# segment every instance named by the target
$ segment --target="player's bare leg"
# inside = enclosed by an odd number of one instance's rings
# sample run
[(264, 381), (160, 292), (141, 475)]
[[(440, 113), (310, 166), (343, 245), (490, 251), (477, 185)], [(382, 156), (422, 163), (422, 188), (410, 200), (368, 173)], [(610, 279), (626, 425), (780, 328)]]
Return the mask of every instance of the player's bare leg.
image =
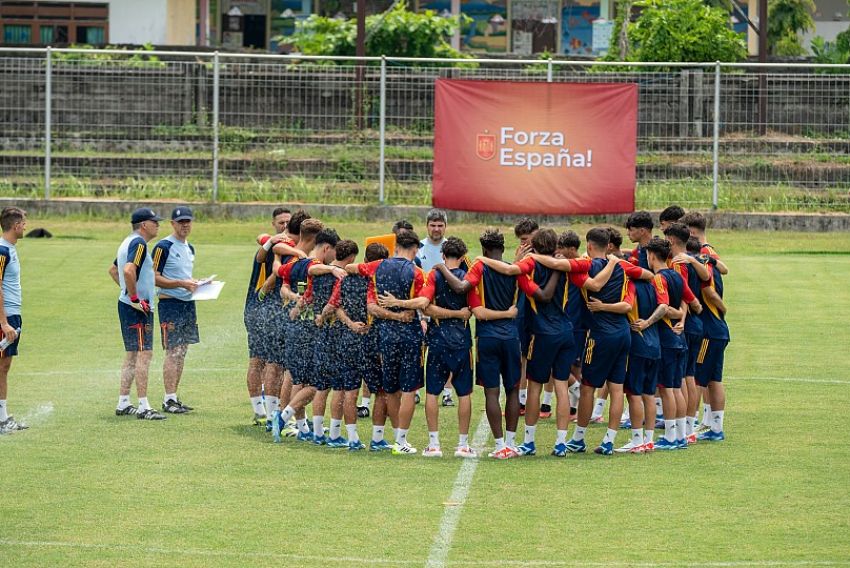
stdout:
[(168, 400), (172, 399), (177, 400), (177, 391), (184, 367), (185, 359), (189, 345), (180, 345), (171, 349), (167, 349), (163, 363), (163, 380), (165, 391), (166, 405)]
[(266, 415), (262, 400), (262, 371), (264, 363), (260, 358), (249, 358), (248, 368), (246, 375), (246, 380), (247, 388), (253, 411), (255, 424), (264, 423)]

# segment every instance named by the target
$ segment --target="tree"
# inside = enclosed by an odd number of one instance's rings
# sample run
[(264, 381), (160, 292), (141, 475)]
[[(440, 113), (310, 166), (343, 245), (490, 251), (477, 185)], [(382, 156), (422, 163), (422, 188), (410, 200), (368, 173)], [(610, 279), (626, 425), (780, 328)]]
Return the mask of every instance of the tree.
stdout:
[(714, 61), (733, 62), (743, 60), (747, 55), (746, 43), (743, 36), (732, 30), (728, 11), (721, 8), (707, 5), (701, 0), (638, 0), (634, 5), (643, 9), (635, 22), (628, 24), (628, 36), (632, 46), (632, 60), (643, 61), (698, 62)]
[(810, 30), (814, 25), (812, 14), (815, 10), (814, 0), (771, 0), (768, 9), (768, 24), (767, 28), (769, 50), (771, 54), (786, 56), (799, 56), (805, 54), (805, 50), (801, 44), (799, 34)]

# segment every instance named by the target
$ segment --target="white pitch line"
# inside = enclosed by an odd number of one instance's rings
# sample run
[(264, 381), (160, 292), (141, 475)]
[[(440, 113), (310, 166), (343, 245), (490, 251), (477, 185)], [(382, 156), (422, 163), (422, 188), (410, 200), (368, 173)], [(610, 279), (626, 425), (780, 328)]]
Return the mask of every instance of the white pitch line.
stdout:
[[(53, 548), (112, 551), (121, 551), (133, 553), (158, 554), (165, 556), (192, 556), (230, 558), (295, 560), (311, 562), (315, 561), (325, 565), (332, 563), (367, 565), (422, 565), (422, 560), (323, 556), (247, 551), (203, 549), (179, 549), (113, 544), (48, 541), (19, 541), (8, 539), (0, 539), (0, 547)], [(819, 566), (827, 567), (850, 566), (850, 560), (834, 561), (801, 560), (797, 561), (767, 560), (739, 561), (673, 562), (643, 562), (621, 561), (599, 562), (580, 562), (538, 560), (476, 560), (447, 562), (447, 566), (514, 566), (522, 568), (545, 567), (606, 568), (744, 568), (814, 567)]]
[(489, 435), (489, 424), (485, 414), (481, 419), (473, 436), (472, 445), (479, 453), (479, 457), (464, 460), (456, 479), (441, 519), (439, 531), (434, 540), (426, 564), (430, 568), (442, 568), (446, 565), (446, 561), (459, 520), (461, 513), (469, 492), (473, 478), (483, 451), (482, 447)]
[(824, 384), (850, 384), (850, 380), (834, 379), (801, 378), (781, 377), (748, 377), (732, 376), (731, 378), (736, 381), (761, 381), (784, 382), (798, 382)]

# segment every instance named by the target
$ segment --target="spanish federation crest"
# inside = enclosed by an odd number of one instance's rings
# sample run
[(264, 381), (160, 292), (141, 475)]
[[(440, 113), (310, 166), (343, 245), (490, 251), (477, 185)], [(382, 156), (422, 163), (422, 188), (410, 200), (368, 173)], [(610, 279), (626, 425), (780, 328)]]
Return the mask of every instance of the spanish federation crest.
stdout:
[(481, 159), (486, 161), (492, 159), (496, 153), (496, 139), (495, 135), (486, 133), (486, 130), (484, 134), (477, 134), (476, 154)]

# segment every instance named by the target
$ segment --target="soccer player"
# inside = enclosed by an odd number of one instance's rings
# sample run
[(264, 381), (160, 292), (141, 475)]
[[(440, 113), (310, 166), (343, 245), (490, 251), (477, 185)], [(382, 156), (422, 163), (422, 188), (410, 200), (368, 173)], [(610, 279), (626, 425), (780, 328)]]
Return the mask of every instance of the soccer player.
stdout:
[(162, 408), (166, 413), (181, 414), (194, 410), (178, 399), (177, 390), (181, 379), (188, 346), (199, 342), (199, 335), (196, 310), (192, 295), (198, 286), (197, 281), (192, 277), (195, 254), (195, 249), (187, 240), (192, 230), (193, 214), (190, 208), (182, 206), (174, 209), (171, 216), (172, 234), (157, 243), (154, 248), (153, 259), (156, 286), (160, 289), (158, 307), (162, 345), (166, 353), (163, 364), (163, 377), (165, 392)]
[[(687, 356), (683, 386), (687, 406), (686, 423), (686, 440), (690, 443), (696, 443), (697, 439), (694, 431), (695, 415), (698, 411), (700, 393), (695, 381), (696, 360), (704, 334), (701, 317), (687, 317), (685, 321), (684, 335), (687, 348)], [(699, 293), (702, 283), (710, 279), (709, 269), (700, 261), (697, 254), (689, 254), (687, 246), (690, 236), (688, 228), (680, 223), (675, 222), (668, 224), (664, 233), (671, 245), (672, 266), (686, 281), (690, 290), (695, 294)], [(701, 306), (697, 303), (696, 315), (701, 311)]]
[[(528, 391), (526, 374), (527, 356), (530, 339), (527, 316), (529, 310), (526, 295), (520, 294), (517, 304), (518, 314), (514, 321), (517, 327), (521, 346), (521, 370), (519, 391), (520, 415), (524, 415)], [(526, 217), (518, 221), (514, 227), (514, 233), (519, 242), (514, 257), (515, 262), (521, 260), (532, 251), (532, 239), (539, 229), (538, 222)]]
[(672, 223), (678, 222), (685, 216), (685, 212), (683, 208), (677, 205), (671, 205), (662, 211), (659, 216), (659, 227), (663, 232)]
[[(375, 405), (372, 414), (372, 438), (370, 442), (370, 451), (379, 451), (390, 450), (391, 446), (384, 440), (384, 431), (387, 414), (386, 397), (382, 387), (381, 363), (377, 332), (372, 324), (372, 319), (367, 312), (367, 295), (371, 280), (358, 275), (351, 275), (341, 280), (337, 280), (334, 291), (328, 304), (336, 308), (336, 317), (344, 327), (339, 338), (340, 346), (341, 368), (348, 371), (356, 378), (356, 382), (363, 382), (364, 388), (375, 394)], [(359, 412), (352, 416), (349, 398), (358, 394), (347, 390), (345, 394), (344, 412), (348, 437), (348, 445), (350, 452), (364, 448), (357, 433), (356, 418), (360, 416)], [(366, 247), (365, 259), (367, 263), (388, 258), (389, 254), (385, 246), (379, 243), (373, 243)], [(338, 243), (337, 260), (341, 254)], [(348, 263), (354, 262), (352, 257)]]
[(728, 267), (721, 260), (714, 247), (707, 242), (706, 232), (707, 220), (700, 212), (693, 212), (686, 215), (681, 219), (681, 223), (687, 226), (691, 235), (699, 239), (701, 246), (701, 254), (706, 254), (713, 260), (712, 264), (717, 267), (719, 274), (725, 276), (728, 272)]
[[(313, 371), (314, 355), (317, 328), (310, 308), (312, 279), (309, 274), (310, 267), (320, 263), (329, 264), (335, 256), (335, 246), (339, 239), (335, 231), (325, 229), (323, 223), (315, 219), (308, 219), (301, 223), (298, 247), (310, 256), (303, 259), (291, 259), (285, 264), (274, 263), (275, 274), (281, 279), (281, 295), (287, 302), (285, 308), (288, 312), (289, 322), (285, 329), (285, 359), (292, 381), (291, 398), (279, 416), (274, 415), (272, 419), (273, 436), (275, 441), (279, 441), (279, 428), (295, 416), (298, 440), (311, 442), (321, 445), (326, 443), (323, 426), (326, 397), (329, 386), (329, 377), (314, 376)], [(313, 407), (313, 431), (311, 435), (304, 413), (305, 406), (314, 400)]]
[[(376, 325), (379, 333), (379, 347), (382, 358), (382, 384), (387, 397), (388, 411), (391, 417), (397, 416), (396, 440), (392, 451), (394, 455), (412, 455), (418, 452), (409, 442), (407, 436), (415, 408), (415, 391), (423, 386), (422, 356), (423, 336), (420, 323), (413, 320), (414, 311), (392, 308), (394, 320), (381, 313), (373, 312), (377, 317)], [(372, 278), (374, 295), (370, 294), (367, 308), (377, 307), (377, 296), (389, 293), (401, 300), (414, 298), (421, 292), (425, 280), (423, 271), (412, 263), (419, 248), (419, 238), (414, 231), (400, 231), (396, 240), (395, 256), (389, 259), (350, 265), (345, 269), (350, 273)]]
[[(577, 273), (589, 270), (591, 261), (572, 261), (554, 258), (558, 240), (557, 234), (551, 229), (540, 229), (531, 242), (535, 252), (512, 266), (482, 257), (482, 261), (490, 267), (505, 274), (514, 275), (522, 274), (530, 275), (537, 286), (548, 284), (553, 277), (557, 281), (553, 302), (541, 303), (528, 299), (531, 308), (530, 325), (532, 336), (527, 357), (528, 395), (526, 406), (524, 443), (517, 448), (521, 455), (536, 455), (535, 437), (540, 408), (540, 395), (544, 384), (554, 378), (556, 382), (555, 389), (559, 396), (559, 411), (556, 417), (558, 436), (552, 455), (565, 456), (566, 429), (569, 423), (568, 382), (575, 357), (575, 347), (572, 324), (566, 308), (569, 300), (567, 278), (564, 272)], [(577, 286), (600, 287), (612, 273), (619, 259), (612, 256), (609, 265), (597, 281), (584, 277)]]
[[(550, 301), (555, 291), (556, 279), (550, 279), (546, 290), (542, 290), (526, 275), (511, 276), (502, 274), (485, 265), (481, 260), (475, 260), (462, 281), (445, 265), (439, 264), (435, 266), (451, 289), (458, 294), (468, 294), (469, 305), (476, 318), (477, 350), (477, 381), (485, 390), (487, 417), (496, 442), (496, 450), (489, 455), (497, 459), (507, 459), (519, 456), (515, 448), (515, 437), (519, 414), (518, 384), (521, 368), (519, 334), (513, 320), (517, 312), (518, 291), (531, 296), (538, 302)], [(483, 232), (479, 240), (485, 257), (501, 262), (504, 252), (504, 237), (498, 230), (488, 229)], [(505, 412), (506, 436), (502, 426), (502, 415), (499, 405), (500, 383), (504, 385), (506, 397)]]
[(19, 239), (23, 238), (27, 220), (25, 211), (16, 207), (5, 207), (0, 214), (0, 228), (2, 232), (0, 239), (0, 280), (3, 284), (0, 288), (0, 338), (8, 344), (0, 351), (0, 434), (9, 433), (27, 428), (26, 424), (17, 421), (8, 414), (7, 404), (8, 388), (8, 375), (13, 357), (17, 356), (22, 324), (21, 314), (22, 300), (22, 293), (20, 281), (20, 264), (16, 246)]
[[(444, 388), (450, 376), (458, 398), (458, 418), (459, 440), (455, 453), (456, 457), (470, 458), (478, 455), (470, 448), (468, 438), (471, 415), (472, 370), (471, 361), (471, 334), (467, 322), (471, 316), (466, 295), (453, 292), (441, 271), (433, 270), (428, 273), (425, 285), (417, 298), (405, 300), (395, 298), (389, 293), (379, 297), (378, 302), (382, 307), (423, 310), (430, 319), (427, 335), (428, 349), (426, 367), (426, 419), (429, 431), (429, 445), (423, 452), (423, 457), (442, 457), (439, 435), (438, 418), (438, 397), (444, 393)], [(459, 265), (467, 252), (466, 244), (458, 237), (449, 237), (443, 241), (441, 257), (446, 270), (459, 280), (463, 279), (466, 273)]]
[[(581, 376), (581, 365), (589, 327), (589, 321), (592, 316), (587, 309), (581, 290), (570, 279), (568, 294), (567, 312), (573, 325), (574, 340), (576, 348), (576, 358), (572, 366), (569, 382), (569, 389), (570, 421), (575, 421), (577, 414), (577, 408), (580, 390)], [(556, 252), (557, 257), (567, 259), (576, 259), (580, 257), (579, 250), (581, 243), (579, 236), (573, 230), (567, 230), (559, 236), (558, 245)]]
[[(150, 420), (162, 420), (166, 417), (152, 408), (147, 398), (148, 372), (152, 355), (153, 327), (152, 305), (154, 296), (155, 280), (153, 266), (146, 243), (156, 237), (162, 219), (150, 208), (141, 208), (134, 211), (131, 217), (132, 233), (124, 239), (118, 248), (115, 262), (109, 273), (119, 286), (118, 315), (126, 353), (121, 372), (121, 380), (118, 403), (115, 413), (119, 416), (135, 416), (139, 419)], [(138, 408), (130, 404), (130, 387), (135, 379), (138, 399)]]
[(690, 290), (686, 281), (676, 270), (667, 267), (671, 249), (669, 241), (654, 236), (646, 246), (649, 263), (656, 276), (652, 281), (659, 294), (658, 303), (667, 304), (666, 315), (658, 325), (659, 340), (661, 348), (661, 362), (658, 385), (661, 396), (665, 430), (664, 436), (654, 447), (661, 450), (683, 449), (687, 447), (686, 432), (686, 414), (687, 404), (682, 388), (687, 356), (687, 346), (683, 333), (689, 304), (696, 304), (696, 299)]
[(637, 244), (636, 248), (632, 250), (629, 256), (629, 262), (648, 270), (648, 266), (647, 256), (645, 248), (647, 244), (652, 237), (652, 232), (654, 225), (651, 215), (646, 211), (639, 211), (631, 214), (628, 218), (625, 224), (630, 241)]

